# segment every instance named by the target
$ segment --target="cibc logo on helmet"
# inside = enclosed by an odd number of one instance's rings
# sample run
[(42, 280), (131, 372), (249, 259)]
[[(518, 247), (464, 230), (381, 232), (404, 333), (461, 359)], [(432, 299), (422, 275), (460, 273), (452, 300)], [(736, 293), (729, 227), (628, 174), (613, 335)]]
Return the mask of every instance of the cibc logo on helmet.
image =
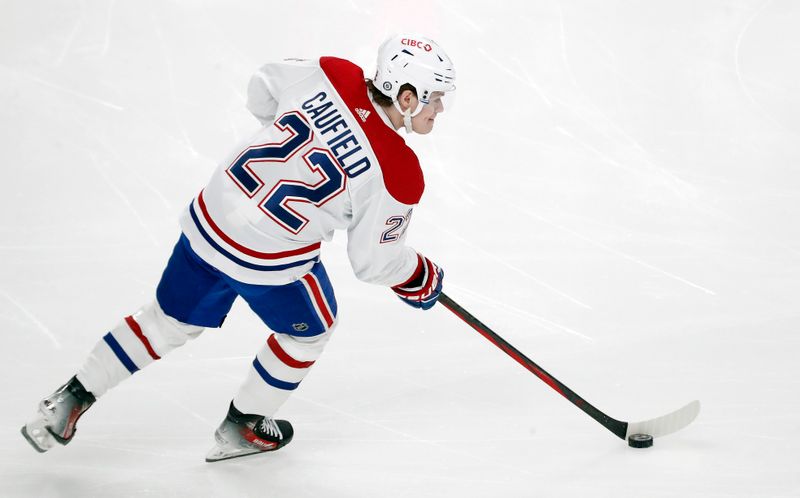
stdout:
[(403, 38), (400, 44), (414, 47), (421, 48), (428, 52), (432, 51), (432, 46), (428, 43), (424, 43), (424, 42), (412, 39), (407, 38)]

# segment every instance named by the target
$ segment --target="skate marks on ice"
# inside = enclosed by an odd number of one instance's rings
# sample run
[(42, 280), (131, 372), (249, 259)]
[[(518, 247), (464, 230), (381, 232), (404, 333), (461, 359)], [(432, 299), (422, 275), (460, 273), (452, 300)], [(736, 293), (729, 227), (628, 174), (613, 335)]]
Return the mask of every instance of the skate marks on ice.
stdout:
[(34, 329), (36, 330), (46, 337), (55, 349), (61, 349), (62, 347), (55, 334), (32, 312), (18, 300), (13, 297), (4, 290), (5, 289), (0, 288), (0, 296), (10, 303), (24, 316), (34, 325)]

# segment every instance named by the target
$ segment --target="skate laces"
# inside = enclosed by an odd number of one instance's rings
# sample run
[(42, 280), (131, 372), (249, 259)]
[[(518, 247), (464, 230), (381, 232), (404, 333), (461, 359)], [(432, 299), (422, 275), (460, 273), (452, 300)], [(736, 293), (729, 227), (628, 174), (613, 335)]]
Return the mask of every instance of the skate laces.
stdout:
[(260, 423), (260, 429), (262, 433), (263, 433), (281, 440), (283, 439), (283, 435), (280, 429), (277, 424), (272, 418), (263, 417)]

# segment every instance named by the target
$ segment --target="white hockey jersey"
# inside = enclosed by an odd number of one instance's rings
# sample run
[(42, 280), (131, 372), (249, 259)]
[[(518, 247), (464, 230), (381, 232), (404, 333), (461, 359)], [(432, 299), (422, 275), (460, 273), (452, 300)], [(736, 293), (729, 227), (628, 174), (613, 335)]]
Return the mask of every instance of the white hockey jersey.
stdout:
[(371, 101), (361, 68), (345, 60), (325, 56), (317, 61), (288, 61), (266, 64), (252, 77), (248, 90), (248, 109), (266, 126), (219, 165), (209, 182), (181, 216), (181, 226), (194, 251), (206, 262), (233, 278), (246, 283), (274, 285), (288, 283), (305, 274), (320, 257), (321, 240), (330, 241), (336, 229), (348, 229), (348, 255), (356, 276), (363, 281), (390, 286), (406, 282), (417, 268), (417, 253), (403, 243), (413, 207), (418, 203), (425, 186), (417, 157), (391, 126), (383, 110)]

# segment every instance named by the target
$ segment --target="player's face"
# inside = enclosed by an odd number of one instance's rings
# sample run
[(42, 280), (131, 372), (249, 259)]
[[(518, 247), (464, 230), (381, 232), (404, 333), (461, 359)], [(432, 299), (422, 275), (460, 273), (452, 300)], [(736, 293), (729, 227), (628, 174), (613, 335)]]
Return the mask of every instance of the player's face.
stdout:
[(414, 132), (421, 134), (426, 134), (431, 132), (433, 128), (435, 120), (438, 114), (444, 111), (444, 106), (442, 100), (444, 93), (442, 92), (433, 92), (431, 96), (429, 104), (424, 105), (419, 114), (412, 118), (412, 128)]

